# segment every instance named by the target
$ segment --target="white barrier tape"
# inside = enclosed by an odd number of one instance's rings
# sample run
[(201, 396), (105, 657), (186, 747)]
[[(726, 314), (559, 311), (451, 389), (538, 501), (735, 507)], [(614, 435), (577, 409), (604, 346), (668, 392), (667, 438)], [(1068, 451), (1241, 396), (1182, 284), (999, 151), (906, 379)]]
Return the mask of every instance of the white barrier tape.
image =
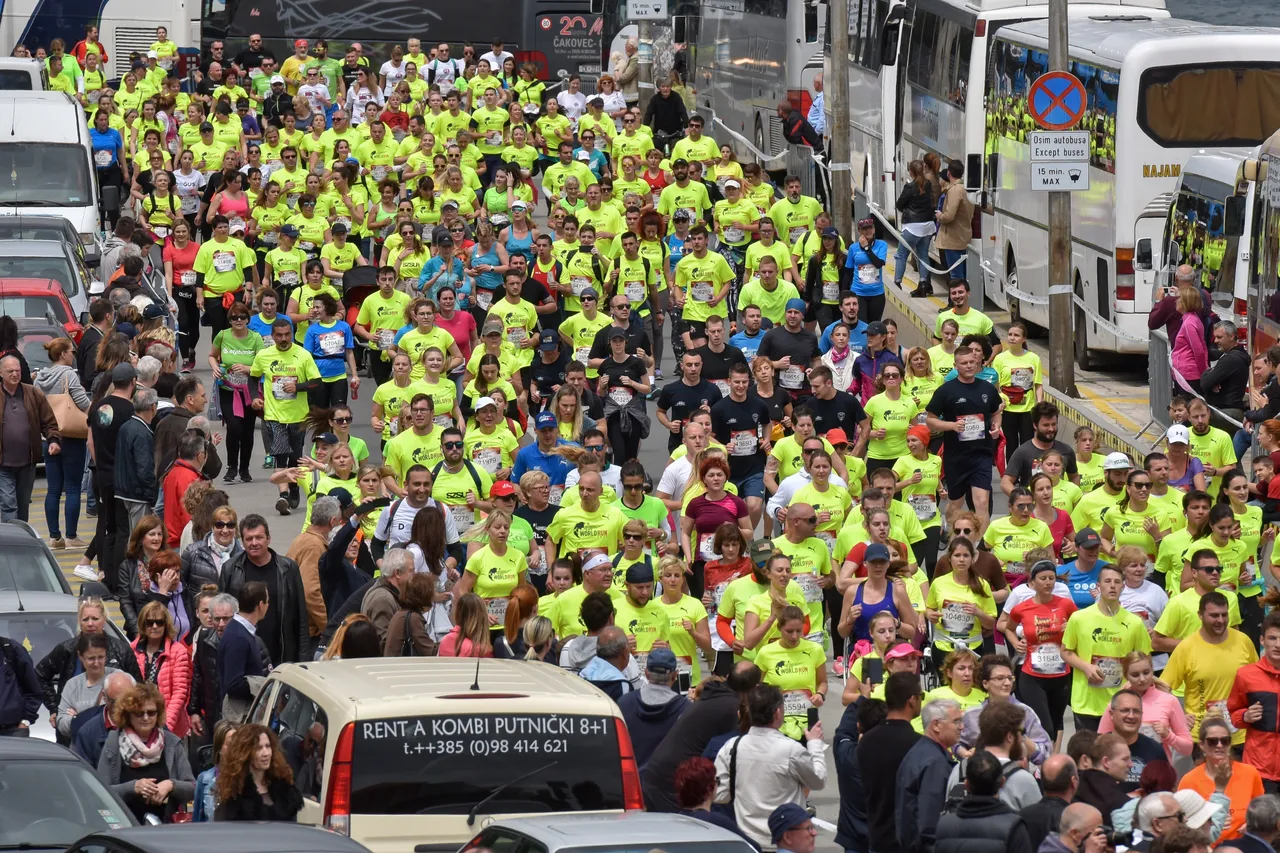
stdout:
[[(827, 171), (831, 172), (835, 172), (839, 171), (844, 172), (852, 172), (852, 163), (832, 163), (827, 167)], [(819, 159), (816, 155), (811, 155), (815, 162)]]
[(1118, 338), (1138, 343), (1149, 343), (1149, 336), (1139, 337), (1125, 331), (1103, 318), (1090, 308), (1080, 297), (1073, 294), (1072, 299), (1073, 303), (1083, 311), (1087, 318)]
[(1205, 403), (1212, 413), (1239, 429), (1243, 429), (1243, 423), (1227, 415), (1219, 409), (1208, 403), (1202, 395), (1189, 389), (1190, 384), (1170, 362), (1170, 370), (1175, 380), (1176, 390), (1186, 394), (1189, 394)]
[(766, 154), (755, 147), (751, 141), (727, 125), (709, 109), (700, 111), (711, 113), (712, 123), (717, 125), (724, 129), (727, 133), (744, 146), (761, 161), (761, 165), (785, 156), (786, 151), (775, 155)]
[[(915, 258), (918, 268), (929, 273), (939, 275), (947, 275), (967, 259), (964, 255), (949, 267), (942, 269), (935, 268), (930, 265), (927, 258), (922, 258), (908, 245), (909, 253)], [(900, 244), (903, 242), (903, 235), (887, 219), (881, 211), (878, 205), (869, 204), (869, 211)]]
[(1022, 290), (1014, 286), (1010, 285), (1006, 281), (1003, 286), (1005, 293), (1021, 302), (1036, 305), (1049, 305), (1050, 301), (1048, 297), (1042, 297)]
[(1068, 285), (1053, 285), (1049, 287), (1048, 292), (1050, 297), (1057, 295), (1067, 295), (1072, 293), (1072, 288)]

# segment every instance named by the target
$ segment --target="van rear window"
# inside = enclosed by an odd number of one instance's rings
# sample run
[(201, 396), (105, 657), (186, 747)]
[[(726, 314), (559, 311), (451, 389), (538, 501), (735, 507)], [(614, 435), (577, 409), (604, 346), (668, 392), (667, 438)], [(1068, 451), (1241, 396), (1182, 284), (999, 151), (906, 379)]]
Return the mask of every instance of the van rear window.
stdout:
[(615, 719), (607, 716), (541, 714), (471, 714), (443, 716), (426, 716), (356, 721), (353, 746), (351, 797), (351, 813), (398, 815), (465, 814), (487, 797), (493, 797), (478, 810), (479, 814), (622, 810), (625, 804)]
[(0, 90), (18, 90), (29, 91), (33, 89), (33, 79), (31, 73), (27, 71), (15, 70), (0, 70)]

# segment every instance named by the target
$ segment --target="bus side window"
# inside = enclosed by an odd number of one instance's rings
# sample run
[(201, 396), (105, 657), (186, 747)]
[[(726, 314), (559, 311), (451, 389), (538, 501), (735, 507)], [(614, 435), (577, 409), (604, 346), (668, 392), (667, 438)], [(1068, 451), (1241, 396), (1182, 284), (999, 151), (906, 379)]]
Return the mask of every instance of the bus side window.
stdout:
[[(819, 31), (819, 3), (815, 0), (806, 0), (804, 7), (804, 18), (805, 40), (808, 43), (813, 43), (818, 41)], [(825, 4), (822, 4), (822, 8), (825, 9)]]

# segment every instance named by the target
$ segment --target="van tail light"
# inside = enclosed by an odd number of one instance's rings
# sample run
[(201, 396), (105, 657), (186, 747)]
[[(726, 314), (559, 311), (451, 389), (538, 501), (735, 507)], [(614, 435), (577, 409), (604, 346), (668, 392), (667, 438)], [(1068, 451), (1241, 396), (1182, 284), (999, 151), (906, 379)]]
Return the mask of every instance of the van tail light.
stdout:
[(1233, 300), (1233, 306), (1234, 322), (1237, 328), (1237, 341), (1242, 344), (1247, 344), (1248, 340), (1248, 304), (1246, 299), (1237, 298)]
[(979, 240), (982, 238), (982, 207), (975, 204), (971, 221), (972, 239)]
[(809, 110), (812, 105), (812, 98), (807, 89), (792, 89), (787, 91), (787, 99), (793, 109), (798, 110), (802, 115), (807, 117)]
[(980, 38), (985, 37), (986, 33), (987, 25), (986, 19), (980, 19), (976, 22), (975, 31), (975, 37)]
[(352, 765), (354, 723), (348, 723), (339, 734), (329, 774), (328, 786), (323, 815), (323, 825), (329, 830), (339, 834), (350, 836)]
[(633, 748), (626, 726), (619, 717), (615, 722), (621, 766), (624, 800), (624, 809), (629, 810), (643, 811), (645, 807), (638, 767)]
[(1131, 247), (1118, 247), (1115, 252), (1116, 276), (1116, 288), (1115, 293), (1117, 301), (1133, 301), (1136, 297), (1133, 259), (1135, 250)]

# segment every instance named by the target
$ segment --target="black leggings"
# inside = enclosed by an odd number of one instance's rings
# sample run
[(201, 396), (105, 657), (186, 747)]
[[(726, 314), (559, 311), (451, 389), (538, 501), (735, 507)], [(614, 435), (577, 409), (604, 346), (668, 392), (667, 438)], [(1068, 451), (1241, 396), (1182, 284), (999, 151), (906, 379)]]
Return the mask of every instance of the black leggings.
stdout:
[(882, 319), (886, 300), (884, 293), (873, 296), (857, 296), (859, 304), (859, 319), (868, 323)]
[(918, 565), (925, 569), (927, 577), (932, 581), (937, 564), (939, 552), (941, 529), (941, 523), (932, 527), (924, 527), (925, 539), (912, 545), (912, 550)]
[(174, 289), (173, 298), (178, 307), (178, 322), (179, 332), (177, 338), (178, 348), (184, 359), (189, 360), (194, 360), (199, 337), (200, 323), (200, 315), (193, 290), (187, 290), (187, 295), (182, 295), (183, 288)]
[(392, 372), (392, 361), (383, 361), (381, 351), (368, 350), (367, 353), (370, 376), (374, 379), (375, 389), (390, 380)]
[[(615, 464), (624, 464), (628, 461), (637, 458), (641, 441), (641, 437), (638, 424), (632, 423), (630, 433), (623, 434), (621, 423), (622, 413), (615, 413), (607, 419), (608, 429), (608, 435), (611, 445)], [(702, 595), (699, 590), (696, 596)]]
[(228, 476), (236, 471), (248, 472), (250, 468), (256, 421), (256, 411), (249, 406), (245, 406), (244, 414), (237, 417), (234, 413), (234, 393), (231, 389), (219, 386), (219, 394), (223, 422), (226, 428), (226, 465)]
[(845, 654), (846, 639), (838, 633), (837, 627), (841, 616), (843, 601), (843, 594), (838, 591), (833, 584), (822, 592), (827, 614), (831, 623), (831, 627), (828, 633), (832, 643), (833, 659), (841, 660)]
[(701, 559), (695, 559), (690, 565), (690, 570), (687, 576), (688, 594), (701, 601), (705, 588), (705, 562)]
[(1034, 427), (1031, 411), (1019, 412), (1012, 412), (1007, 410), (1003, 413), (1001, 425), (1002, 431), (1005, 438), (1005, 460), (1009, 459), (1018, 446), (1031, 440), (1034, 435)]
[(1020, 669), (1017, 674), (1017, 688), (1018, 698), (1035, 712), (1051, 741), (1064, 729), (1064, 714), (1070, 703), (1072, 677), (1070, 673), (1055, 677), (1042, 677), (1029, 675)]
[(310, 407), (327, 409), (347, 405), (348, 399), (348, 379), (344, 378), (333, 382), (326, 381), (320, 382), (318, 390), (308, 392), (308, 399)]
[(1261, 627), (1264, 614), (1260, 601), (1261, 595), (1256, 595), (1249, 597), (1239, 595), (1237, 598), (1242, 621), (1238, 629), (1249, 637), (1261, 637)]
[(115, 594), (119, 595), (122, 591), (117, 589), (117, 571), (122, 560), (124, 548), (117, 542), (116, 525), (116, 504), (113, 486), (96, 486), (98, 511), (94, 538), (90, 545), (90, 550), (94, 550), (99, 556), (99, 570), (103, 573), (105, 585)]

